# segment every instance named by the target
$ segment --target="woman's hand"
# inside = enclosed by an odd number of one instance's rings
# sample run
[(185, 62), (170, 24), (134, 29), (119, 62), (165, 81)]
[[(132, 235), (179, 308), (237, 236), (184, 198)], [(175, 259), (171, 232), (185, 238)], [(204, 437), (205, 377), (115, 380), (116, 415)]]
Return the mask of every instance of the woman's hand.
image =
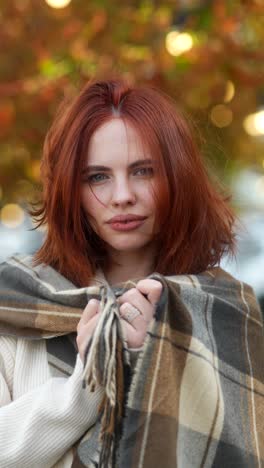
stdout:
[(77, 336), (76, 341), (81, 359), (84, 363), (84, 354), (89, 340), (93, 334), (97, 324), (100, 315), (100, 307), (99, 309), (100, 302), (95, 299), (91, 299), (87, 304), (84, 310), (80, 320), (77, 326)]
[[(139, 280), (136, 287), (131, 289), (118, 298), (118, 301), (120, 305), (121, 322), (124, 330), (126, 340), (129, 348), (136, 348), (141, 347), (144, 341), (149, 324), (152, 319), (162, 291), (162, 284), (158, 281), (150, 279)], [(92, 337), (100, 316), (100, 303), (97, 299), (92, 299), (87, 303), (77, 327), (77, 336), (76, 340), (78, 351), (82, 361), (84, 362), (84, 355), (89, 339)], [(135, 307), (141, 314), (134, 318), (130, 323), (121, 317), (124, 316), (127, 305)], [(143, 296), (146, 295), (147, 299)]]
[[(121, 303), (120, 309), (121, 321), (128, 346), (128, 348), (138, 348), (142, 346), (146, 335), (149, 324), (152, 319), (162, 291), (162, 285), (159, 281), (151, 279), (143, 279), (138, 282), (135, 288), (132, 288), (117, 299), (120, 305)], [(137, 316), (130, 322), (121, 317), (125, 317), (127, 311), (132, 306), (137, 309), (141, 314)], [(145, 294), (148, 298), (144, 297)]]

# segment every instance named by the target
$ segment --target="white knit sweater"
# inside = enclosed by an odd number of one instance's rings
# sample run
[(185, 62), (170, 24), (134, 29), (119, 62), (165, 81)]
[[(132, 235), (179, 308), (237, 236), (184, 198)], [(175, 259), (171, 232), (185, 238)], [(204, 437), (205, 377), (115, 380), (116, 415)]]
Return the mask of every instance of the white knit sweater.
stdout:
[(41, 340), (36, 341), (17, 338), (0, 336), (0, 468), (47, 468), (51, 467), (62, 468), (70, 467), (73, 459), (72, 445), (83, 435), (85, 431), (95, 423), (97, 415), (97, 408), (103, 396), (103, 388), (98, 388), (93, 394), (87, 389), (82, 389), (82, 362), (78, 353), (73, 373), (69, 378), (51, 376), (48, 363), (45, 341)]
[[(103, 397), (103, 388), (97, 388), (93, 394), (86, 388), (82, 389), (82, 375), (83, 365), (79, 354), (77, 354), (74, 370), (70, 377), (55, 377), (51, 374), (45, 340), (28, 340), (21, 338), (8, 337), (0, 336), (0, 468), (70, 468), (73, 460), (73, 454), (72, 445), (95, 423), (98, 414), (97, 409)], [(138, 354), (142, 348), (129, 349), (130, 358), (132, 369), (136, 364)]]

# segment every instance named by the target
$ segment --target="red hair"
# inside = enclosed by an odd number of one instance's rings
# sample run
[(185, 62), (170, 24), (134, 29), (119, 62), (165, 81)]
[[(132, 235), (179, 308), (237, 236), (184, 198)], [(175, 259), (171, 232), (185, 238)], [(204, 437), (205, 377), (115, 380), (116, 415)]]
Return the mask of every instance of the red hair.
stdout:
[(85, 164), (90, 139), (93, 133), (103, 124), (113, 118), (121, 118), (124, 122), (133, 126), (140, 135), (145, 147), (158, 165), (158, 178), (155, 190), (157, 210), (156, 222), (159, 229), (156, 239), (159, 246), (154, 271), (164, 274), (195, 274), (218, 265), (224, 253), (234, 253), (235, 236), (233, 230), (235, 216), (228, 204), (229, 198), (221, 193), (220, 186), (215, 187), (209, 178), (191, 128), (174, 103), (167, 95), (152, 87), (133, 87), (120, 80), (99, 81), (89, 82), (69, 106), (63, 107), (57, 115), (45, 139), (41, 169), (43, 188), (40, 208), (34, 203), (28, 213), (38, 221), (37, 227), (47, 224), (47, 235), (42, 247), (34, 254), (33, 265), (44, 263), (52, 266), (78, 286), (88, 286), (97, 266), (103, 267), (107, 257), (105, 244), (91, 228), (81, 204), (81, 172)]

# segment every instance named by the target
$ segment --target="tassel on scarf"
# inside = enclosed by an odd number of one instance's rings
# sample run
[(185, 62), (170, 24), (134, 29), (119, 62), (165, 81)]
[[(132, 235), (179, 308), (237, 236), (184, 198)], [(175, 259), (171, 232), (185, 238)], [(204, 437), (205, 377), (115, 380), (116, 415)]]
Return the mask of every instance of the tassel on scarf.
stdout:
[(121, 425), (123, 404), (124, 402), (124, 364), (128, 364), (129, 357), (125, 352), (124, 344), (125, 340), (123, 335), (118, 308), (115, 295), (111, 288), (106, 286), (102, 288), (100, 307), (102, 312), (94, 333), (87, 347), (84, 360), (83, 381), (83, 387), (87, 385), (92, 392), (98, 384), (105, 388), (105, 396), (99, 408), (99, 414), (101, 414), (101, 424), (100, 435), (101, 449), (99, 467), (110, 467), (114, 466), (115, 451), (115, 443), (118, 438)]

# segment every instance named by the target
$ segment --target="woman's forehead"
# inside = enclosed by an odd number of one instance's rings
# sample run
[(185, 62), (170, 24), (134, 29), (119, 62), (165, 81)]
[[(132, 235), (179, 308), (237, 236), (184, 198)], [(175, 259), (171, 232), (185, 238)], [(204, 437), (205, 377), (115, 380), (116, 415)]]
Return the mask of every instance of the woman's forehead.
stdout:
[(124, 123), (122, 119), (118, 118), (114, 118), (97, 129), (92, 136), (90, 142), (88, 150), (88, 160), (89, 164), (100, 164), (118, 159), (126, 160), (130, 163), (137, 159), (143, 159), (150, 156), (146, 154), (141, 138), (137, 131), (129, 123)]
[(114, 118), (109, 121), (105, 123), (96, 130), (91, 137), (91, 141), (92, 145), (100, 146), (102, 143), (117, 142), (124, 144), (133, 144), (142, 145), (141, 138), (139, 134), (134, 127), (130, 124), (126, 122), (126, 123), (120, 118)]

